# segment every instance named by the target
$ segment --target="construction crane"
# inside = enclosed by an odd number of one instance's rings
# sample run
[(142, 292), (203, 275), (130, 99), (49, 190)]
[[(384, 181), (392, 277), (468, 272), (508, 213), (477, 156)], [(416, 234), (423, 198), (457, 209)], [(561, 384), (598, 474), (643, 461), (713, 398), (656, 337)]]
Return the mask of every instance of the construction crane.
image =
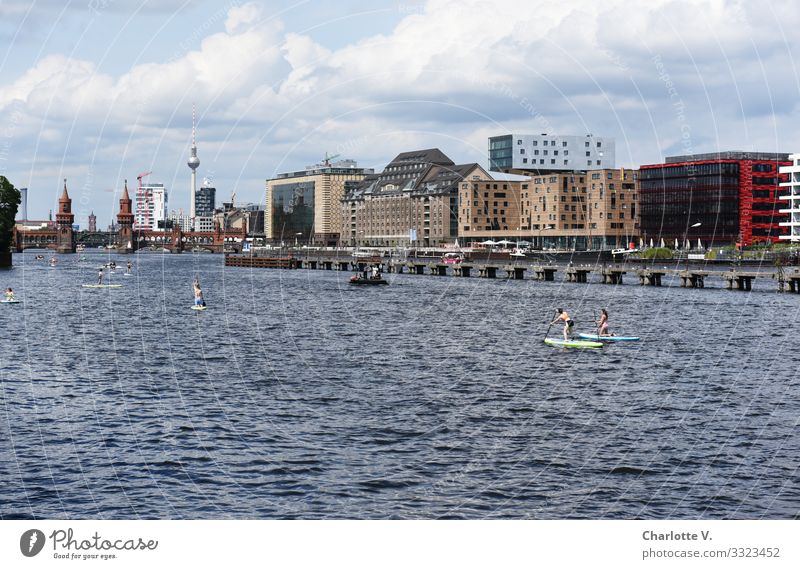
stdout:
[(340, 156), (340, 154), (328, 155), (327, 151), (326, 153), (322, 163), (326, 166), (330, 166), (330, 160), (331, 160)]

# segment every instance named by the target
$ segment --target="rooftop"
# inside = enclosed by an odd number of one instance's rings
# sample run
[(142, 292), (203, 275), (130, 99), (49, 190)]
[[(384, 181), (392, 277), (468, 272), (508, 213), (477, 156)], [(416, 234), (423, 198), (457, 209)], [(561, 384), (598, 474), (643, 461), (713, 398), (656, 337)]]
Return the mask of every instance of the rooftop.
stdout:
[(668, 164), (684, 162), (693, 162), (719, 160), (749, 160), (772, 161), (790, 161), (788, 153), (751, 152), (737, 151), (724, 151), (720, 152), (688, 155), (671, 156), (665, 157), (665, 163)]

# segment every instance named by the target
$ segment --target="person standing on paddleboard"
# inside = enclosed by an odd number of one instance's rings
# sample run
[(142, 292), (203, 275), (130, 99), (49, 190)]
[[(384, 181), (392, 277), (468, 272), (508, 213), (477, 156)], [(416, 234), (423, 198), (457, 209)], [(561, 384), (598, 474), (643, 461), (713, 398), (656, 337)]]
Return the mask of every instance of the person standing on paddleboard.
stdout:
[(103, 275), (104, 277), (103, 269), (101, 268), (98, 273), (98, 280), (97, 284), (100, 285), (102, 285)]
[(5, 299), (8, 301), (13, 301), (14, 299), (14, 293), (11, 287), (10, 288), (9, 286), (5, 292)]
[(598, 328), (598, 336), (611, 336), (608, 325), (608, 313), (606, 309), (601, 309), (601, 314), (600, 318), (597, 322)]
[(563, 332), (564, 336), (564, 342), (568, 341), (572, 334), (572, 329), (574, 326), (574, 321), (570, 317), (568, 313), (560, 308), (557, 309), (558, 315), (554, 321), (550, 324), (554, 324), (560, 320), (564, 321), (564, 328)]
[(206, 304), (204, 300), (203, 295), (201, 288), (197, 279), (196, 278), (193, 284), (194, 292), (194, 304), (197, 306), (205, 306)]

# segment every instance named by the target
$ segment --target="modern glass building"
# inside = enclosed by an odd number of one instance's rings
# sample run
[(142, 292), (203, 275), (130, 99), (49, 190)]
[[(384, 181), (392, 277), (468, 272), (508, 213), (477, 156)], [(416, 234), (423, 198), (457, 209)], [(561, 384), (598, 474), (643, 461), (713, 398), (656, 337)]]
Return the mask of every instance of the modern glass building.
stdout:
[(372, 169), (359, 168), (354, 160), (341, 160), (334, 163), (327, 162), (310, 166), (301, 171), (282, 173), (266, 181), (264, 231), (265, 238), (274, 242), (312, 242), (319, 245), (331, 246), (338, 245), (343, 230), (342, 203), (346, 188), (363, 180), (366, 175), (374, 173)]
[(215, 209), (215, 197), (216, 191), (215, 187), (203, 186), (196, 192), (195, 201), (195, 207), (196, 217), (212, 217)]
[(272, 199), (270, 215), (273, 239), (287, 242), (296, 239), (307, 242), (314, 231), (314, 210), (316, 185), (314, 181), (292, 182), (271, 185)]
[(643, 239), (672, 244), (676, 239), (682, 248), (687, 240), (692, 244), (697, 240), (710, 244), (729, 244), (733, 242), (749, 245), (758, 241), (776, 241), (788, 231), (779, 225), (788, 217), (780, 211), (779, 186), (781, 178), (777, 168), (789, 164), (787, 154), (772, 153), (722, 152), (718, 153), (670, 157), (662, 164), (641, 166), (639, 175), (640, 195), (641, 231)]

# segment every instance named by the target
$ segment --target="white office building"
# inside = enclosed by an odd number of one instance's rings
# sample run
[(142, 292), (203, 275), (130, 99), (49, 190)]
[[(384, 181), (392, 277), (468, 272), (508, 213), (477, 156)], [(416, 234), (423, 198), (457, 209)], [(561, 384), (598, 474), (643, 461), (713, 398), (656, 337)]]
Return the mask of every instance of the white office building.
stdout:
[(497, 171), (520, 170), (545, 171), (567, 171), (611, 169), (615, 168), (615, 139), (608, 137), (596, 137), (590, 134), (585, 136), (566, 135), (530, 134), (508, 134), (489, 138), (489, 170)]
[(789, 234), (780, 236), (780, 240), (789, 240), (793, 242), (800, 242), (800, 153), (796, 154), (791, 154), (789, 158), (792, 162), (792, 166), (783, 166), (779, 168), (780, 174), (789, 174), (789, 182), (784, 182), (779, 184), (781, 188), (788, 188), (780, 192), (779, 199), (788, 201), (788, 208), (780, 209), (780, 213), (789, 213), (789, 221), (782, 222), (778, 225), (790, 228)]
[(163, 183), (153, 183), (143, 185), (137, 188), (136, 197), (136, 208), (134, 224), (134, 228), (138, 230), (145, 230), (156, 231), (163, 230), (167, 209), (168, 195)]

